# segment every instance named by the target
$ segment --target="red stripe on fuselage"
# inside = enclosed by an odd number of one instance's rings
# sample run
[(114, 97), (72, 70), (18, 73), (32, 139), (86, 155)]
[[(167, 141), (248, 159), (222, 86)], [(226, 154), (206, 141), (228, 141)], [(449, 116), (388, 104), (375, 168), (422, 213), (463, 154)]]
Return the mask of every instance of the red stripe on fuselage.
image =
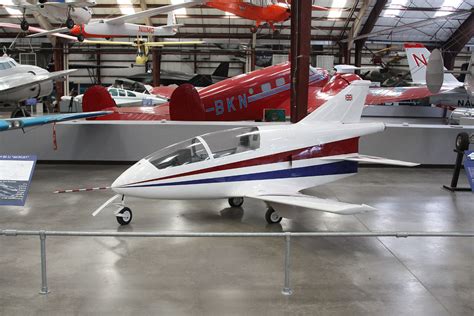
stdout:
[(248, 167), (267, 164), (299, 160), (346, 154), (354, 153), (358, 153), (358, 138), (353, 138), (335, 142), (284, 152), (266, 156), (259, 157), (237, 162), (222, 165), (183, 173), (174, 175), (127, 184), (130, 185), (140, 184), (149, 182), (174, 178), (199, 174), (227, 170)]

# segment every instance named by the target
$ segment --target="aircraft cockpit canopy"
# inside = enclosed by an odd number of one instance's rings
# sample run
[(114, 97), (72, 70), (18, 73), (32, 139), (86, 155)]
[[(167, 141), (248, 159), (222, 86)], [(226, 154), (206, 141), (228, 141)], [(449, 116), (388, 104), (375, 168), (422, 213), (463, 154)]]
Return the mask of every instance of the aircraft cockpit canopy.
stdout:
[(221, 131), (210, 133), (181, 142), (167, 147), (156, 152), (145, 158), (158, 169), (163, 169), (190, 164), (207, 160), (211, 157), (214, 159), (258, 149), (260, 146), (260, 135), (257, 127), (243, 127), (229, 130)]
[(214, 158), (217, 158), (235, 154), (258, 149), (260, 146), (260, 134), (257, 127), (243, 127), (222, 131), (202, 135), (202, 139), (206, 142)]
[(12, 59), (6, 59), (8, 60), (0, 61), (0, 70), (6, 70), (11, 68), (16, 67), (16, 62)]

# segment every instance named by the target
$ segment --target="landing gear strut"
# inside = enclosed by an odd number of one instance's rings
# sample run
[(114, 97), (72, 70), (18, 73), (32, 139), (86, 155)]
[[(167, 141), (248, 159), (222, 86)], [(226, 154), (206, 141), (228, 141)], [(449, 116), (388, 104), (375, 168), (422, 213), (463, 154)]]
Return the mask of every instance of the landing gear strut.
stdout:
[(133, 215), (131, 209), (127, 207), (124, 207), (117, 213), (116, 218), (118, 223), (123, 226), (124, 225), (128, 225), (132, 220)]
[(229, 205), (232, 207), (238, 207), (242, 206), (243, 202), (244, 202), (244, 198), (242, 197), (233, 197), (228, 199)]
[(273, 224), (280, 223), (282, 219), (282, 217), (278, 215), (278, 214), (273, 208), (269, 206), (265, 215), (265, 218), (268, 224)]

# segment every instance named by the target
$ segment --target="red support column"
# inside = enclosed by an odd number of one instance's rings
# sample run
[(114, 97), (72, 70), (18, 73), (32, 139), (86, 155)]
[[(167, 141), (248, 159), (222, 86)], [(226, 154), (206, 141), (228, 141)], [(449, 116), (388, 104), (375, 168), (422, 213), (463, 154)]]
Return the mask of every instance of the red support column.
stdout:
[(156, 87), (160, 85), (160, 81), (161, 63), (161, 48), (153, 48), (152, 51), (152, 65), (153, 85)]
[(291, 20), (291, 49), (290, 53), (291, 69), (291, 122), (295, 123), (299, 121), (307, 115), (308, 87), (309, 78), (310, 52), (311, 28), (311, 24), (312, 2), (305, 0), (292, 1)]

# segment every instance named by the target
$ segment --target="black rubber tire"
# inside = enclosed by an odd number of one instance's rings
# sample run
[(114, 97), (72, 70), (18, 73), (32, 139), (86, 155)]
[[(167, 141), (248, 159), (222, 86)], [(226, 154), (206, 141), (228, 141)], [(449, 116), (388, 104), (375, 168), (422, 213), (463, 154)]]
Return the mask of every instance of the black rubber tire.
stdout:
[(47, 0), (39, 0), (39, 3), (43, 4), (47, 2)]
[(75, 24), (74, 20), (69, 17), (66, 21), (66, 25), (68, 29), (72, 29), (75, 25)]
[(277, 215), (275, 210), (271, 207), (270, 206), (267, 210), (266, 215), (265, 213), (265, 218), (268, 224), (276, 224), (281, 222), (283, 218), (280, 215), (277, 220), (276, 218), (275, 220), (274, 216)]
[(20, 26), (22, 31), (26, 31), (25, 32), (29, 30), (29, 24), (26, 20), (22, 20)]
[(116, 218), (118, 223), (123, 226), (126, 225), (127, 225), (132, 221), (133, 215), (131, 209), (127, 207), (125, 207), (121, 210), (120, 210), (119, 214), (124, 214), (122, 213), (128, 212), (130, 217), (126, 218), (118, 216)]
[(31, 117), (31, 113), (28, 110), (24, 109), (18, 108), (14, 110), (11, 115), (11, 118)]
[(470, 139), (468, 133), (464, 132), (460, 133), (459, 133), (456, 138), (456, 149), (460, 151), (465, 151), (469, 149)]
[(228, 199), (228, 202), (231, 207), (241, 207), (244, 202), (244, 198), (242, 197), (233, 197)]
[(79, 42), (83, 42), (85, 39), (83, 35), (81, 34), (77, 36), (77, 38)]

